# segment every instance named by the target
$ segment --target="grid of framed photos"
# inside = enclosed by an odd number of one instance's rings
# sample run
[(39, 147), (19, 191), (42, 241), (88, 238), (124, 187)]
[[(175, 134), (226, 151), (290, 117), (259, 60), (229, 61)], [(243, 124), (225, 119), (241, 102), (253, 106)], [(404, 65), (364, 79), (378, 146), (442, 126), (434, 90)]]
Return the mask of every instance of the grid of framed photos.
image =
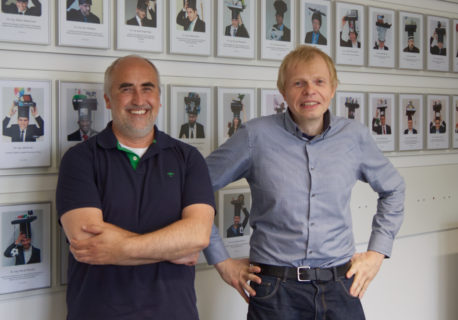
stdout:
[[(280, 60), (298, 44), (309, 44), (317, 47), (335, 58), (337, 64), (375, 67), (458, 72), (457, 19), (381, 8), (331, 0), (271, 0), (253, 1), (219, 0), (215, 1), (203, 0), (182, 1), (148, 0), (143, 1), (121, 0), (112, 1), (106, 0), (95, 1), (86, 9), (82, 9), (77, 0), (71, 1), (57, 1), (57, 45), (103, 49), (111, 49), (111, 34), (116, 33), (115, 48), (119, 50), (127, 50), (156, 53), (166, 52), (173, 54), (212, 56), (215, 47), (215, 56), (230, 58)], [(35, 0), (30, 2), (24, 14), (20, 14), (13, 0), (6, 0), (5, 6), (0, 13), (0, 41), (39, 44), (49, 44), (51, 38), (49, 1)], [(257, 10), (261, 13), (257, 23)], [(217, 19), (212, 14), (216, 9)], [(110, 29), (112, 24), (116, 32)]]

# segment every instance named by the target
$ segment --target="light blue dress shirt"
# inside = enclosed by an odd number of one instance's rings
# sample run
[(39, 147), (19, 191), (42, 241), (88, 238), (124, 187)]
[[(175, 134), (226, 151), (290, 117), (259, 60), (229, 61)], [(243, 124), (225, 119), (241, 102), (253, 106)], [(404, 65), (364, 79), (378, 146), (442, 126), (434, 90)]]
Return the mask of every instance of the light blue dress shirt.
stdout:
[[(390, 256), (394, 239), (403, 221), (405, 184), (402, 178), (390, 162), (377, 147), (368, 129), (358, 121), (331, 116), (328, 110), (324, 116), (324, 132), (310, 140), (304, 137), (288, 112), (254, 119), (245, 124), (224, 144), (206, 158), (214, 190), (219, 189), (236, 180), (246, 178), (251, 189), (252, 203), (250, 218), (252, 233), (250, 243), (250, 261), (272, 265), (324, 267), (336, 266), (347, 262), (355, 252), (350, 203), (352, 188), (358, 180), (369, 183), (373, 190), (379, 194), (377, 211), (374, 216), (368, 249)], [(215, 264), (229, 257), (215, 226), (212, 233), (210, 246), (203, 251), (209, 264)]]

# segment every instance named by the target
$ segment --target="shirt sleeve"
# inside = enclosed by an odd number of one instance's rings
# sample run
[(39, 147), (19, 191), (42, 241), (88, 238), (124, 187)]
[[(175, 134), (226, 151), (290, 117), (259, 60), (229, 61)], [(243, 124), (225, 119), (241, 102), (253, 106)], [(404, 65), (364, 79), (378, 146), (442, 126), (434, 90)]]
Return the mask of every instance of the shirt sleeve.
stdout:
[(87, 148), (80, 144), (67, 151), (61, 161), (57, 186), (56, 191), (56, 205), (59, 218), (65, 213), (70, 210), (85, 207), (94, 207), (102, 209), (101, 201), (98, 189), (96, 183), (95, 172), (93, 165), (93, 160)]
[[(248, 176), (250, 168), (251, 156), (251, 150), (249, 138), (249, 132), (243, 124), (240, 129), (225, 143), (209, 155), (206, 159), (214, 192), (232, 182)], [(203, 251), (208, 263), (212, 265), (228, 259), (230, 256), (225, 248), (216, 226), (213, 226), (209, 246)]]
[(404, 214), (405, 182), (397, 170), (379, 149), (368, 131), (366, 133), (361, 144), (361, 171), (362, 175), (361, 180), (368, 182), (374, 191), (378, 193), (377, 210), (373, 218), (371, 235), (369, 240), (368, 249), (383, 254), (390, 258), (394, 239), (400, 228), (403, 220)]

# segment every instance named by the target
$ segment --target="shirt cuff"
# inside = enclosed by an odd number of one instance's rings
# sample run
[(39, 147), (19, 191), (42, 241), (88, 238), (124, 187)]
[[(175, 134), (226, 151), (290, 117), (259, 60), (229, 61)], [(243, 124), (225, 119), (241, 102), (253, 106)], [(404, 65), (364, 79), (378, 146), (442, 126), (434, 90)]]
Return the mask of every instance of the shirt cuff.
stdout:
[(219, 234), (217, 227), (213, 225), (211, 234), (210, 238), (210, 242), (209, 246), (205, 249), (203, 251), (208, 264), (213, 265), (223, 261), (230, 257), (227, 251)]
[(389, 258), (391, 255), (394, 239), (380, 233), (378, 233), (372, 232), (369, 242), (368, 246), (368, 250), (375, 251), (385, 255), (386, 258)]

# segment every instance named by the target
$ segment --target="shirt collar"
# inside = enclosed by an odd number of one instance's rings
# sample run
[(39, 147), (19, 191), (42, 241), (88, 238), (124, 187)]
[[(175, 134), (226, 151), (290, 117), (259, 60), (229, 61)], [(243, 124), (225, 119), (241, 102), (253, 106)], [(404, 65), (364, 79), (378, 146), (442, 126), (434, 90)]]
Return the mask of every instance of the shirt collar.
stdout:
[[(288, 108), (286, 112), (284, 114), (284, 125), (286, 130), (297, 137), (301, 139), (304, 139), (302, 132), (294, 121), (291, 115), (289, 108)], [(331, 123), (333, 119), (329, 110), (329, 109), (324, 113), (323, 117), (324, 119), (324, 129), (322, 133), (316, 136), (313, 140), (317, 140), (323, 138), (331, 128)]]
[[(155, 124), (154, 128), (155, 132), (155, 143), (151, 144), (146, 152), (141, 159), (145, 159), (155, 154), (160, 152), (160, 150), (168, 148), (173, 145), (171, 137), (159, 130)], [(105, 129), (96, 136), (97, 144), (101, 147), (105, 149), (117, 149), (117, 144), (118, 142), (112, 130), (112, 121), (110, 121)]]

